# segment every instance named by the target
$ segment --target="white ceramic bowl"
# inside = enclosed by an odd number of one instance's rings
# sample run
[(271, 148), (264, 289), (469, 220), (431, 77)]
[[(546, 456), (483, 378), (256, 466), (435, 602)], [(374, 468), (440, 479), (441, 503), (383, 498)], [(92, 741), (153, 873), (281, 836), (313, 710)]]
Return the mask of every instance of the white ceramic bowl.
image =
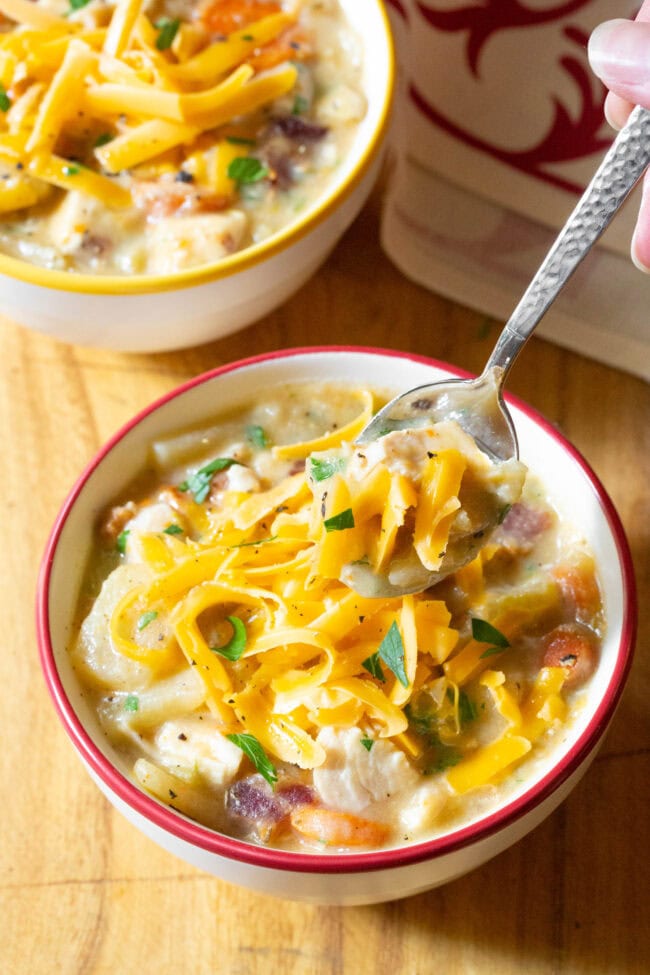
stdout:
[(326, 192), (300, 214), (289, 226), (264, 241), (216, 262), (166, 275), (119, 276), (89, 275), (45, 269), (0, 253), (0, 306), (4, 315), (22, 325), (72, 343), (134, 352), (161, 351), (201, 344), (247, 326), (281, 304), (314, 273), (362, 207), (377, 177), (388, 124), (394, 79), (394, 67), (391, 34), (382, 0), (339, 0), (344, 13), (363, 42), (364, 58), (362, 85), (369, 105), (347, 156)]
[(269, 386), (288, 382), (333, 380), (363, 383), (400, 391), (458, 372), (432, 360), (379, 350), (347, 349), (287, 350), (237, 363), (196, 378), (149, 407), (112, 438), (84, 472), (65, 503), (53, 529), (43, 561), (38, 592), (38, 633), (44, 675), (65, 728), (93, 779), (113, 804), (136, 826), (170, 852), (226, 880), (277, 896), (326, 903), (359, 904), (399, 898), (442, 884), (474, 868), (514, 843), (539, 823), (566, 797), (590, 764), (614, 712), (631, 662), (636, 617), (634, 583), (629, 552), (620, 522), (602, 486), (579, 454), (551, 425), (524, 404), (510, 400), (520, 440), (522, 459), (544, 478), (552, 501), (588, 539), (599, 565), (608, 624), (599, 667), (586, 691), (587, 702), (563, 743), (499, 809), (439, 838), (398, 849), (342, 855), (307, 855), (262, 848), (215, 833), (174, 812), (134, 786), (127, 763), (107, 743), (73, 673), (66, 650), (73, 627), (77, 597), (89, 553), (95, 518), (134, 477), (151, 441), (214, 416), (215, 408), (228, 412)]

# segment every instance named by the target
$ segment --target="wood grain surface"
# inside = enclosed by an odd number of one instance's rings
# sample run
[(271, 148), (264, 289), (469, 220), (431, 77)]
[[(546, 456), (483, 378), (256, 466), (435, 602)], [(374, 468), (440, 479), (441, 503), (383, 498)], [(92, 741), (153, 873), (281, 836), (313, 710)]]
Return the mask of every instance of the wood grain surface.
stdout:
[(431, 355), (479, 372), (498, 330), (498, 324), (409, 283), (391, 266), (378, 247), (378, 200), (373, 200), (316, 277), (284, 306), (249, 329), (204, 347), (161, 355), (126, 355), (66, 346), (0, 321), (0, 425), (3, 531), (0, 586), (4, 638), (0, 660), (3, 807), (0, 829), (0, 971), (9, 975), (272, 975), (489, 975), (552, 974), (646, 975), (650, 970), (648, 811), (650, 807), (650, 622), (647, 606), (650, 576), (650, 390), (643, 382), (534, 338), (513, 371), (509, 387), (555, 422), (583, 453), (607, 487), (628, 532), (636, 567), (641, 613), (637, 655), (626, 693), (598, 758), (570, 798), (536, 831), (476, 872), (428, 894), (375, 907), (325, 908), (272, 900), (220, 882), (173, 858), (137, 832), (104, 800), (83, 769), (57, 719), (38, 668), (33, 606), (38, 564), (52, 522), (72, 482), (97, 449), (133, 413), (180, 382), (204, 370), (256, 352), (299, 345), (354, 343), (383, 346)]

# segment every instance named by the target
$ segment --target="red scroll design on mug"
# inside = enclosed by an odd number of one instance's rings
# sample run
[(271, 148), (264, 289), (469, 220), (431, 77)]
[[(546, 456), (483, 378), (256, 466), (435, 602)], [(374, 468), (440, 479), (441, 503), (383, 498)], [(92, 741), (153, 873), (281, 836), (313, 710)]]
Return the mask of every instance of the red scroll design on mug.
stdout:
[[(557, 63), (577, 88), (580, 99), (578, 115), (570, 113), (557, 95), (551, 95), (554, 108), (552, 125), (537, 143), (524, 150), (509, 149), (479, 136), (447, 116), (430, 102), (415, 83), (409, 84), (409, 97), (420, 113), (447, 133), (465, 144), (537, 179), (573, 194), (580, 194), (585, 187), (574, 180), (548, 168), (601, 152), (611, 144), (611, 134), (603, 135), (605, 88), (591, 73), (586, 58), (587, 34), (576, 27), (566, 25), (562, 34), (580, 50), (579, 56), (568, 55), (560, 56)], [(468, 30), (467, 59), (475, 77), (482, 47), (492, 35), (509, 28), (542, 25), (586, 5), (592, 0), (572, 0), (544, 11), (527, 9), (519, 0), (486, 0), (482, 7), (464, 7), (454, 11), (439, 11), (418, 2), (419, 8), (431, 26), (442, 31)]]
[(391, 7), (408, 23), (409, 19), (408, 13), (403, 4), (400, 0), (386, 0), (387, 5)]
[(467, 61), (472, 73), (478, 78), (478, 61), (483, 47), (491, 35), (507, 29), (539, 26), (557, 20), (586, 6), (592, 0), (568, 0), (547, 10), (532, 10), (518, 0), (485, 0), (480, 5), (468, 6), (455, 10), (441, 10), (421, 2), (416, 4), (423, 18), (433, 27), (444, 32), (468, 31)]

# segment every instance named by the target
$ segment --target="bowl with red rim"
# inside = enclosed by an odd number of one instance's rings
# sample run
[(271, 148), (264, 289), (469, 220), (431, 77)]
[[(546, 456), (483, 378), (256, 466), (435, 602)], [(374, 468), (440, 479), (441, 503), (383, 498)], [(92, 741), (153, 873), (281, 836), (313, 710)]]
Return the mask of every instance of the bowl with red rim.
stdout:
[(152, 441), (215, 417), (214, 403), (219, 403), (219, 412), (228, 412), (259, 396), (259, 390), (288, 383), (333, 381), (399, 392), (439, 379), (464, 375), (458, 370), (436, 360), (386, 350), (349, 347), (286, 350), (236, 362), (190, 380), (141, 412), (102, 448), (74, 485), (53, 527), (42, 562), (37, 595), (37, 621), (40, 656), (46, 683), (64, 728), (85, 767), (100, 789), (130, 822), (171, 853), (227, 881), (276, 896), (322, 903), (362, 904), (404, 897), (440, 885), (473, 869), (516, 842), (550, 814), (578, 782), (591, 763), (614, 714), (631, 664), (636, 624), (636, 595), (630, 554), (621, 523), (602, 485), (578, 451), (545, 419), (521, 401), (508, 397), (518, 434), (522, 460), (543, 480), (550, 502), (586, 540), (596, 560), (607, 623), (598, 668), (584, 689), (578, 713), (554, 748), (496, 808), (431, 839), (373, 851), (313, 854), (263, 847), (214, 832), (161, 803), (134, 784), (128, 764), (109, 743), (87, 701), (70, 662), (67, 649), (75, 626), (77, 601), (91, 548), (97, 513), (107, 508), (138, 473), (141, 458)]
[(341, 11), (361, 45), (360, 90), (366, 101), (365, 115), (354, 123), (354, 132), (346, 152), (331, 165), (331, 174), (314, 196), (295, 203), (295, 213), (270, 234), (218, 259), (158, 273), (87, 273), (40, 265), (0, 251), (0, 306), (7, 317), (21, 325), (69, 343), (134, 352), (154, 352), (188, 347), (211, 341), (250, 325), (272, 311), (302, 286), (317, 269), (362, 208), (379, 174), (390, 118), (394, 84), (394, 51), (386, 10), (381, 0), (339, 0)]

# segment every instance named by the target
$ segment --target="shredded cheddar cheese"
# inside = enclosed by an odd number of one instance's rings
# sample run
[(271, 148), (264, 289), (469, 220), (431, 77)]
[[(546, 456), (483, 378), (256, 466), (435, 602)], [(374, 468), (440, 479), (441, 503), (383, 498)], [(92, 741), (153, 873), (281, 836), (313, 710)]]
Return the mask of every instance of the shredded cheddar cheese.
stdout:
[[(299, 10), (275, 12), (217, 41), (190, 23), (182, 25), (168, 50), (157, 47), (158, 30), (143, 10), (142, 0), (115, 0), (107, 26), (87, 27), (79, 20), (59, 16), (37, 0), (0, 0), (0, 11), (14, 26), (0, 35), (0, 82), (7, 95), (9, 110), (0, 115), (0, 161), (11, 169), (11, 183), (0, 186), (0, 213), (30, 208), (55, 187), (91, 195), (113, 209), (131, 203), (130, 184), (122, 177), (144, 163), (154, 163), (174, 148), (181, 154), (177, 164), (193, 160), (187, 171), (227, 202), (235, 187), (227, 168), (234, 157), (248, 154), (243, 137), (235, 152), (220, 129), (291, 91), (297, 80), (297, 67), (287, 59), (265, 72), (256, 68), (253, 58), (295, 24)], [(204, 156), (204, 169), (197, 169), (197, 154)]]
[[(195, 529), (186, 537), (146, 533), (135, 540), (138, 560), (150, 571), (150, 581), (136, 584), (117, 604), (110, 622), (111, 639), (118, 652), (160, 674), (183, 666), (192, 668), (204, 686), (204, 702), (226, 734), (252, 734), (268, 756), (306, 770), (318, 768), (327, 758), (317, 739), (321, 728), (356, 726), (371, 730), (376, 739), (389, 739), (412, 760), (419, 761), (430, 745), (410, 722), (409, 711), (424, 693), (434, 700), (442, 722), (437, 733), (443, 745), (452, 746), (462, 732), (465, 688), (472, 679), (488, 694), (500, 723), (494, 739), (472, 750), (445, 772), (448, 788), (460, 794), (496, 780), (528, 753), (537, 739), (562, 717), (564, 672), (559, 668), (543, 668), (531, 690), (520, 700), (507, 684), (503, 673), (485, 659), (485, 645), (475, 639), (460, 641), (445, 603), (425, 592), (401, 597), (365, 598), (350, 590), (339, 579), (343, 565), (352, 558), (370, 557), (381, 567), (391, 555), (398, 530), (410, 517), (420, 549), (432, 563), (443, 555), (468, 459), (455, 449), (432, 454), (417, 477), (381, 464), (351, 485), (337, 456), (326, 455), (316, 481), (303, 472), (288, 475), (268, 489), (249, 494), (226, 488), (217, 507), (188, 502), (184, 513)], [(314, 449), (335, 450), (364, 426), (374, 407), (371, 393), (359, 393), (359, 414), (347, 424), (316, 439), (272, 448), (274, 456), (287, 460), (309, 457)], [(236, 613), (245, 633), (245, 647), (235, 661), (223, 658), (206, 640), (200, 619), (230, 617)], [(484, 559), (480, 556), (462, 571), (474, 595), (484, 592)], [(149, 644), (135, 632), (144, 615), (163, 627)], [(497, 622), (509, 630), (506, 614)]]

